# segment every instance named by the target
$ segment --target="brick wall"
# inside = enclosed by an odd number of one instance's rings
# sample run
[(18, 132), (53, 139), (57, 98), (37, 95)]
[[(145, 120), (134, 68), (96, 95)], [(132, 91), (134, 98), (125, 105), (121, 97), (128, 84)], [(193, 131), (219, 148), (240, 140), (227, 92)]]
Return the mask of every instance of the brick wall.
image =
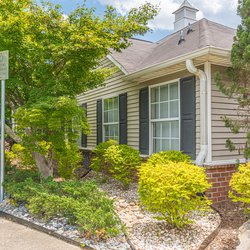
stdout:
[(206, 172), (208, 179), (209, 182), (212, 183), (212, 187), (206, 193), (209, 199), (212, 200), (213, 204), (220, 203), (225, 201), (228, 200), (229, 183), (232, 175), (236, 170), (236, 168), (235, 164), (230, 164), (232, 165), (209, 166), (205, 166), (206, 168)]

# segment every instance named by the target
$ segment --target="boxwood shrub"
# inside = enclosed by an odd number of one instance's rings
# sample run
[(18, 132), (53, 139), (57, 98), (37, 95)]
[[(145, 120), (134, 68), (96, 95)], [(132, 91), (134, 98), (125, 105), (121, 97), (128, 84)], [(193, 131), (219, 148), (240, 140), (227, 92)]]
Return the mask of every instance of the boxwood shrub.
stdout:
[(229, 197), (233, 199), (231, 200), (234, 202), (240, 202), (245, 205), (244, 206), (245, 210), (246, 213), (250, 213), (250, 162), (248, 163), (239, 165), (238, 171), (233, 174), (230, 183), (231, 191), (229, 191)]
[(210, 186), (207, 180), (205, 172), (203, 168), (185, 162), (179, 163), (168, 161), (167, 163), (161, 164), (155, 164), (153, 168), (151, 163), (143, 163), (139, 171), (139, 195), (141, 204), (144, 205), (147, 210), (155, 214), (157, 219), (163, 220), (177, 227), (182, 227), (192, 222), (190, 217), (194, 211), (202, 211), (208, 208), (210, 201), (205, 197), (198, 196), (197, 193), (204, 193)]

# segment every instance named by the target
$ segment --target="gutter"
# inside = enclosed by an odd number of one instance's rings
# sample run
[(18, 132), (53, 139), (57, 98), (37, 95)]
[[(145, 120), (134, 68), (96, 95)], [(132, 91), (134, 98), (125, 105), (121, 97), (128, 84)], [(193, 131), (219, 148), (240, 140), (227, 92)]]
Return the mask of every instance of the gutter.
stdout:
[(195, 58), (211, 54), (211, 55), (215, 55), (220, 56), (227, 58), (230, 58), (230, 55), (231, 51), (227, 49), (214, 47), (212, 46), (206, 46), (206, 47), (187, 53), (180, 56), (175, 57), (162, 62), (158, 63), (131, 73), (129, 73), (123, 78), (126, 80), (133, 80), (145, 75), (145, 74), (149, 74), (155, 71), (167, 68), (176, 64), (184, 62), (189, 59), (195, 59)]
[(207, 155), (208, 151), (208, 139), (207, 134), (208, 136), (207, 129), (208, 129), (207, 124), (208, 120), (207, 119), (207, 77), (204, 71), (198, 69), (194, 66), (193, 61), (192, 59), (187, 59), (186, 62), (186, 67), (188, 71), (198, 77), (200, 81), (200, 151), (196, 159), (195, 163), (198, 165), (203, 165)]

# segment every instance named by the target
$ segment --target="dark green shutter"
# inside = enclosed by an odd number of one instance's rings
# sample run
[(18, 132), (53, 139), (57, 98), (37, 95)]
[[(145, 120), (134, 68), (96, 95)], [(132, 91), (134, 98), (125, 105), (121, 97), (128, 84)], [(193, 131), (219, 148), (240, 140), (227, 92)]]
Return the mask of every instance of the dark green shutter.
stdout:
[[(85, 135), (82, 131), (81, 136), (81, 147), (87, 147), (87, 135)], [(82, 104), (81, 106), (84, 110), (85, 111), (85, 115), (87, 118), (87, 103)]]
[(189, 77), (187, 78), (181, 79), (180, 84), (180, 102), (181, 108), (180, 106), (181, 112), (181, 149), (184, 153), (189, 155), (194, 161), (196, 157), (196, 113), (195, 106), (196, 108), (195, 91), (195, 77)]
[(96, 118), (97, 124), (97, 133), (96, 135), (97, 145), (102, 142), (102, 99), (98, 100), (97, 99), (96, 110), (96, 117), (97, 119)]
[(149, 153), (149, 91), (148, 87), (140, 90), (139, 95), (139, 149), (141, 153), (141, 154), (145, 154), (148, 155)]
[(119, 95), (119, 143), (122, 144), (127, 144), (127, 93), (124, 93)]

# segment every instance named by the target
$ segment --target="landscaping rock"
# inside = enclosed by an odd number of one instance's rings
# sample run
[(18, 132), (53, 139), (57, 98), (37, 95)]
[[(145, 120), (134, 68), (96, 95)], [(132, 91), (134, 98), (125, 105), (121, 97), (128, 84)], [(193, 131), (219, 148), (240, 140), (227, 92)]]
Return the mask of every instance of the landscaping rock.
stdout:
[(237, 250), (249, 250), (250, 248), (250, 220), (246, 222), (239, 228), (239, 235), (238, 235), (240, 242), (239, 247), (238, 245)]

